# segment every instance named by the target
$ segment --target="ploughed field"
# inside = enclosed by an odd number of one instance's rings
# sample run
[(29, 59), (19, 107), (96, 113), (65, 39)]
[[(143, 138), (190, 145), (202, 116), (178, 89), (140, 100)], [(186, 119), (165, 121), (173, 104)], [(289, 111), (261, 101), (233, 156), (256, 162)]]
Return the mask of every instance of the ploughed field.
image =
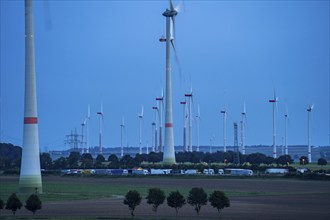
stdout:
[[(127, 191), (134, 189), (138, 190), (145, 199), (148, 189), (152, 187), (158, 187), (165, 191), (167, 195), (172, 191), (178, 190), (187, 197), (189, 190), (193, 187), (202, 187), (208, 194), (215, 190), (223, 190), (230, 199), (231, 207), (222, 210), (222, 219), (330, 219), (330, 181), (305, 180), (278, 178), (251, 178), (247, 177), (241, 178), (204, 177), (149, 176), (137, 177), (94, 177), (72, 176), (44, 176), (43, 181), (43, 193), (40, 197), (43, 202), (43, 208), (37, 212), (35, 218), (44, 219), (95, 219), (99, 218), (108, 219), (130, 219), (130, 213), (127, 206), (123, 204), (124, 196)], [(175, 210), (167, 206), (166, 202), (158, 208), (158, 212), (154, 213), (144, 198), (141, 204), (135, 209), (135, 219), (176, 219)], [(193, 208), (188, 203), (179, 210), (178, 219), (219, 219), (219, 213), (209, 203), (202, 207), (199, 217)], [(18, 187), (18, 176), (0, 176), (0, 198), (5, 201), (12, 192), (16, 192)], [(23, 208), (16, 213), (16, 218), (32, 218), (32, 213)], [(0, 218), (11, 219), (12, 213), (8, 210), (0, 210)], [(27, 196), (23, 195), (18, 195), (24, 204)]]

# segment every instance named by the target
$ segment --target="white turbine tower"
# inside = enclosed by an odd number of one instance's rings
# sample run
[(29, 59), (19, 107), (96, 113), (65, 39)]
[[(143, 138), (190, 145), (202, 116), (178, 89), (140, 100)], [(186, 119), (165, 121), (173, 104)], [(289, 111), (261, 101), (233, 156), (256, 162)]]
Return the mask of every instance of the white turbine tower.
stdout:
[(246, 120), (246, 107), (244, 102), (244, 106), (242, 114), (241, 112), (242, 117), (241, 124), (241, 140), (242, 154), (244, 155), (246, 154), (245, 143), (245, 136)]
[(157, 106), (152, 107), (153, 110), (155, 110), (154, 122), (153, 120), (152, 125), (152, 151), (155, 152), (157, 147), (157, 139), (158, 135), (157, 126), (157, 112), (159, 115), (159, 111)]
[(159, 148), (158, 150), (156, 145), (156, 151), (163, 152), (163, 140), (162, 135), (163, 135), (162, 131), (163, 123), (162, 119), (163, 115), (164, 104), (163, 99), (164, 101), (163, 93), (163, 89), (161, 92), (161, 97), (157, 97), (156, 100), (158, 102), (158, 106), (159, 122)]
[(225, 107), (222, 111), (221, 109), (221, 113), (223, 114), (223, 144), (224, 152), (225, 152), (227, 151), (226, 146), (226, 125), (227, 115), (227, 111)]
[(101, 108), (100, 112), (96, 112), (98, 113), (96, 114), (100, 116), (99, 121), (99, 154), (103, 155), (101, 154), (103, 153), (102, 144), (102, 134), (103, 118), (103, 106), (101, 103)]
[(192, 87), (190, 93), (186, 94), (185, 93), (185, 97), (187, 97), (188, 101), (189, 120), (189, 147), (188, 151), (191, 152), (192, 152), (192, 122), (193, 118), (192, 113), (192, 104), (193, 98)]
[(198, 111), (196, 117), (196, 121), (197, 135), (197, 146), (196, 151), (198, 152), (200, 151), (199, 146), (199, 132), (200, 118), (200, 108), (198, 104)]
[(85, 118), (81, 125), (82, 127), (82, 132), (81, 137), (82, 141), (81, 139), (82, 150), (81, 148), (82, 154), (85, 153), (84, 146), (84, 128), (86, 124), (86, 118)]
[(312, 105), (309, 105), (307, 109), (308, 115), (308, 159), (310, 164), (312, 161), (311, 148), (310, 141), (311, 143), (310, 127), (311, 122), (310, 121), (310, 114), (311, 114), (314, 107), (313, 103)]
[(273, 158), (277, 158), (276, 143), (276, 110), (278, 99), (278, 97), (276, 97), (276, 93), (274, 91), (274, 98), (269, 100), (269, 102), (273, 104)]
[(90, 105), (88, 105), (88, 110), (87, 108), (88, 112), (87, 110), (87, 115), (85, 119), (86, 125), (85, 123), (86, 129), (86, 153), (89, 153), (89, 141), (88, 137), (89, 133), (89, 128), (90, 112)]
[(35, 60), (34, 51), (34, 30), (33, 19), (32, 0), (26, 0), (25, 3), (25, 93), (24, 116), (23, 143), (22, 157), (19, 184), (19, 192), (31, 194), (32, 193), (42, 193), (42, 185), (40, 165), (39, 152), (38, 123), (37, 105), (36, 88)]
[(121, 157), (122, 159), (124, 155), (123, 142), (123, 130), (125, 126), (124, 119), (124, 117), (122, 117), (122, 123), (120, 124), (121, 130)]
[(184, 101), (179, 103), (182, 105), (183, 105), (183, 148), (186, 153), (188, 151), (186, 141), (186, 130), (187, 112), (186, 103), (188, 102)]
[[(171, 43), (175, 53), (174, 41), (175, 37), (175, 17), (178, 13), (174, 8), (171, 0), (170, 1), (170, 11), (168, 8), (163, 14), (166, 18), (166, 96), (165, 105), (166, 103), (165, 120), (165, 142), (163, 158), (163, 164), (172, 164), (176, 163), (175, 157), (174, 140), (173, 129), (172, 106), (172, 89), (171, 80), (172, 82), (171, 75), (171, 57), (170, 59)], [(171, 30), (171, 21), (172, 19), (174, 39), (172, 39)], [(159, 41), (163, 41), (162, 39)]]
[(142, 154), (142, 128), (143, 112), (144, 110), (143, 105), (140, 113), (138, 113), (139, 123), (139, 154)]
[(287, 129), (288, 120), (289, 116), (288, 111), (287, 109), (286, 112), (284, 116), (285, 116), (285, 155), (286, 155), (290, 154), (288, 152), (288, 142), (287, 144), (288, 140), (288, 127)]

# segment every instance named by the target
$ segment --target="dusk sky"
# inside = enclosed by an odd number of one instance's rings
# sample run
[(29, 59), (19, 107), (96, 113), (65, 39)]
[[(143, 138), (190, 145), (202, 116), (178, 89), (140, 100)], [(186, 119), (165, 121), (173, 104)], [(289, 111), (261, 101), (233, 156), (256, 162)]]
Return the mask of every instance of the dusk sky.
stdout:
[[(194, 117), (199, 104), (201, 113), (200, 132), (200, 145), (209, 145), (211, 136), (215, 136), (214, 145), (223, 146), (223, 118), (219, 111), (226, 106), (228, 112), (227, 129), (227, 145), (233, 146), (234, 140), (233, 122), (239, 122), (245, 101), (247, 118), (246, 145), (272, 145), (272, 105), (267, 101), (273, 98), (274, 90), (279, 98), (277, 110), (277, 145), (284, 145), (284, 115), (287, 108), (289, 113), (288, 136), (289, 145), (307, 145), (307, 106), (314, 103), (311, 130), (311, 144), (317, 146), (328, 146), (330, 129), (329, 108), (329, 10), (329, 1), (185, 1), (183, 8), (181, 1), (173, 1), (175, 5), (180, 4), (182, 9), (176, 17), (176, 46), (182, 70), (181, 77), (176, 61), (172, 59), (173, 108), (175, 145), (182, 145), (183, 112), (180, 103), (192, 86), (194, 97)], [(99, 123), (97, 115), (102, 101), (104, 114), (103, 147), (120, 147), (120, 126), (123, 115), (126, 121), (124, 145), (139, 147), (139, 125), (138, 114), (144, 105), (144, 114), (142, 144), (151, 146), (151, 124), (154, 118), (152, 107), (156, 105), (155, 99), (165, 87), (165, 44), (158, 41), (165, 32), (165, 17), (161, 15), (169, 5), (168, 1), (50, 1), (46, 4), (41, 1), (33, 1), (39, 130), (40, 150), (60, 150), (69, 148), (64, 145), (65, 136), (76, 128), (79, 134), (89, 103), (91, 111), (89, 134), (89, 146), (97, 146)], [(22, 146), (24, 107), (24, 1), (0, 0), (0, 29), (1, 113), (0, 122), (1, 142)], [(193, 146), (197, 144), (195, 122), (193, 132)]]

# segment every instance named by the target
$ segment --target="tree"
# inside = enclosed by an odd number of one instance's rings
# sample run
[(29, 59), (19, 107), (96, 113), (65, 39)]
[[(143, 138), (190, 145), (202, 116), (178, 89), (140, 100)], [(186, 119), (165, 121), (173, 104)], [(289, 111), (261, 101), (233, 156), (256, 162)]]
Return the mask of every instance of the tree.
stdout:
[(42, 203), (38, 196), (36, 194), (32, 194), (26, 201), (26, 203), (25, 208), (32, 212), (34, 216), (36, 211), (42, 208)]
[(96, 167), (102, 167), (102, 163), (105, 162), (105, 159), (103, 155), (101, 154), (99, 154), (96, 158), (96, 162), (95, 163)]
[(135, 190), (130, 190), (130, 192), (129, 190), (125, 196), (124, 204), (127, 205), (128, 205), (129, 209), (131, 211), (131, 215), (133, 218), (134, 214), (134, 211), (136, 206), (137, 206), (141, 203), (142, 197), (141, 199), (140, 193)]
[(186, 204), (186, 201), (183, 196), (179, 191), (173, 191), (175, 192), (171, 192), (167, 198), (167, 202), (168, 206), (169, 206), (175, 209), (176, 211), (176, 217), (178, 214), (178, 212), (181, 207)]
[(207, 195), (203, 188), (195, 187), (189, 191), (189, 194), (187, 198), (187, 202), (192, 206), (194, 206), (194, 208), (198, 215), (199, 215), (200, 210), (202, 206), (207, 204)]
[(81, 163), (82, 161), (81, 167), (86, 168), (92, 168), (93, 166), (93, 158), (91, 154), (89, 153), (83, 153), (81, 156)]
[(277, 164), (286, 165), (293, 163), (294, 160), (292, 159), (290, 155), (282, 155), (276, 159), (276, 162)]
[(63, 157), (62, 157), (58, 158), (58, 159), (54, 161), (53, 168), (56, 169), (63, 169), (67, 168), (67, 163), (68, 165), (67, 160), (67, 158)]
[(229, 198), (225, 195), (223, 191), (214, 190), (209, 196), (209, 202), (210, 202), (212, 207), (217, 208), (218, 211), (221, 216), (221, 210), (225, 208), (226, 207), (230, 207), (230, 203)]
[(309, 163), (309, 161), (307, 157), (306, 156), (302, 156), (299, 158), (300, 164), (301, 165), (305, 165)]
[(8, 199), (6, 205), (6, 209), (11, 210), (13, 213), (14, 216), (15, 214), (17, 210), (17, 209), (21, 209), (22, 205), (21, 201), (19, 199), (16, 194), (17, 193), (13, 193)]
[(70, 168), (78, 168), (78, 162), (79, 162), (81, 157), (79, 152), (71, 152), (68, 159), (68, 164)]
[(42, 169), (51, 169), (52, 167), (52, 162), (53, 162), (51, 157), (49, 153), (42, 153), (40, 156), (40, 165)]
[(0, 197), (0, 209), (3, 209), (5, 204), (4, 203), (2, 199)]
[(164, 203), (165, 199), (165, 195), (164, 191), (163, 191), (158, 188), (151, 188), (148, 190), (148, 194), (146, 198), (148, 204), (152, 204), (152, 209), (154, 212), (158, 212), (157, 211), (158, 206)]
[(251, 153), (253, 154), (249, 154), (247, 157), (247, 162), (251, 163), (252, 164), (260, 165), (261, 163), (265, 163), (266, 157), (267, 156), (261, 153)]
[(109, 165), (111, 167), (117, 167), (119, 162), (119, 161), (118, 157), (114, 154), (111, 154), (108, 158), (108, 162), (110, 162)]
[(327, 160), (323, 158), (319, 158), (317, 164), (322, 166), (327, 165)]

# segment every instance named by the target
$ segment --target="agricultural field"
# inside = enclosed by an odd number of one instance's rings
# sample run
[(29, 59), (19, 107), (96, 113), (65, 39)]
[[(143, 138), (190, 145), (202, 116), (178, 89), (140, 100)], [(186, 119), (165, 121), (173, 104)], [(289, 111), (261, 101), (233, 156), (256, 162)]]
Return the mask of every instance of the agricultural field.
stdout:
[[(144, 176), (140, 177), (95, 177), (73, 176), (43, 176), (43, 193), (40, 197), (43, 202), (43, 208), (36, 213), (35, 219), (131, 219), (128, 207), (123, 204), (124, 196), (127, 191), (134, 189), (140, 192), (144, 199), (147, 194), (147, 190), (152, 187), (158, 187), (165, 191), (167, 195), (172, 191), (178, 190), (187, 197), (189, 190), (193, 187), (203, 187), (208, 194), (215, 190), (223, 190), (229, 198), (232, 206), (224, 209), (222, 215), (222, 219), (330, 219), (330, 181), (289, 179), (283, 178), (255, 178), (243, 177), (239, 178), (207, 177)], [(137, 206), (135, 213), (135, 219), (176, 219), (175, 210), (164, 204), (160, 206), (157, 213), (153, 212), (150, 205), (143, 199), (141, 205)], [(216, 209), (212, 208), (210, 204), (203, 206), (198, 217), (192, 206), (186, 204), (179, 212), (177, 219), (219, 219), (219, 215)], [(18, 185), (18, 176), (4, 176), (0, 177), (0, 198), (5, 201), (10, 194), (17, 191)], [(32, 214), (24, 208), (17, 211), (15, 219), (33, 219)], [(14, 219), (10, 210), (0, 210), (0, 219)], [(23, 204), (28, 196), (18, 195)]]

